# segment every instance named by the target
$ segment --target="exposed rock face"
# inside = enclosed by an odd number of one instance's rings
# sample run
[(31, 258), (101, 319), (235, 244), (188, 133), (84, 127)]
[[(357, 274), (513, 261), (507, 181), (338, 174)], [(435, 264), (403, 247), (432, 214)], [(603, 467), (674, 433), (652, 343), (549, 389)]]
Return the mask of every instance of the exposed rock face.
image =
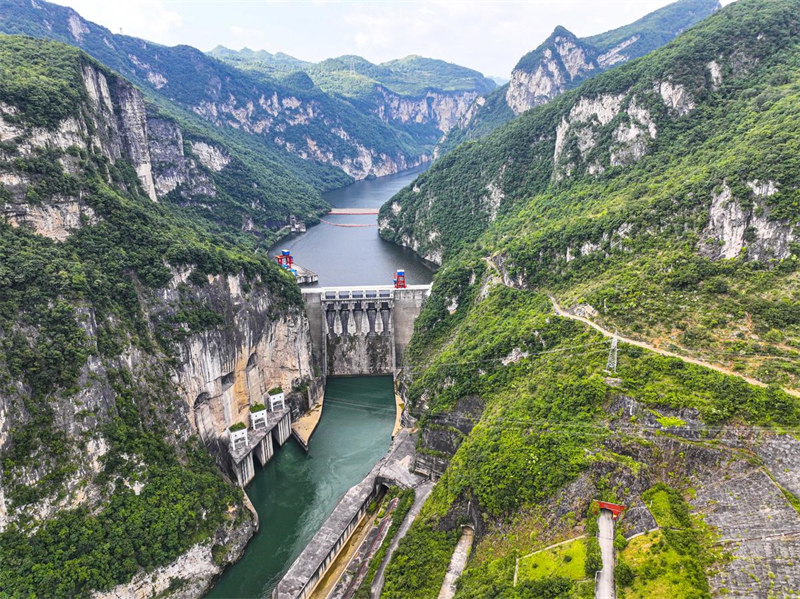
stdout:
[(594, 49), (584, 43), (563, 28), (559, 28), (537, 51), (540, 55), (534, 64), (518, 65), (512, 73), (506, 95), (506, 104), (518, 115), (535, 106), (545, 103), (594, 71), (599, 69)]
[(641, 35), (636, 34), (618, 44), (597, 57), (597, 64), (603, 69), (607, 69), (613, 66), (626, 61), (629, 60), (629, 56), (623, 52), (627, 48), (636, 43), (641, 37)]
[(94, 211), (80, 201), (62, 197), (54, 197), (48, 204), (35, 205), (28, 203), (6, 203), (2, 208), (2, 214), (12, 226), (27, 226), (32, 228), (36, 233), (58, 241), (64, 241), (73, 232), (85, 224), (93, 224), (97, 221)]
[[(380, 153), (370, 149), (356, 141), (354, 145), (355, 151), (354, 155), (341, 156), (331, 150), (326, 150), (319, 146), (315, 140), (307, 136), (305, 140), (305, 147), (293, 144), (280, 137), (275, 138), (276, 143), (283, 146), (289, 151), (304, 159), (311, 159), (340, 168), (353, 178), (358, 180), (373, 177), (385, 176), (420, 165), (428, 161), (429, 156), (422, 156), (416, 159), (409, 159), (404, 155), (391, 156), (385, 153)], [(344, 129), (338, 128), (331, 130), (345, 142), (353, 141)]]
[(654, 87), (661, 96), (666, 106), (680, 116), (684, 116), (693, 110), (695, 106), (695, 101), (683, 85), (679, 84), (674, 84), (669, 81), (663, 81), (654, 85)]
[(84, 84), (87, 91), (93, 108), (97, 115), (95, 122), (105, 134), (101, 146), (112, 161), (124, 157), (132, 163), (143, 187), (152, 200), (156, 200), (147, 139), (145, 106), (140, 92), (127, 82), (119, 78), (114, 78), (112, 89), (109, 88), (108, 80), (104, 73), (91, 66), (83, 66)]
[(432, 123), (443, 133), (447, 132), (462, 119), (477, 98), (477, 92), (467, 91), (456, 93), (443, 93), (428, 91), (422, 98), (410, 98), (398, 95), (382, 86), (378, 86), (378, 90), (384, 101), (378, 106), (377, 113), (383, 121), (398, 121), (404, 124), (411, 123), (425, 124)]
[[(142, 187), (152, 200), (157, 200), (157, 196), (149, 145), (145, 107), (141, 94), (129, 83), (117, 77), (109, 77), (97, 67), (85, 64), (82, 69), (82, 77), (89, 104), (81, 107), (81, 116), (69, 116), (52, 128), (28, 127), (7, 120), (18, 112), (14, 107), (0, 103), (0, 140), (16, 142), (16, 155), (30, 156), (47, 149), (65, 151), (76, 149), (87, 151), (96, 148), (113, 163), (119, 160), (126, 160), (134, 167)], [(1, 206), (0, 213), (13, 225), (30, 225), (36, 233), (61, 241), (83, 224), (95, 222), (94, 212), (88, 207), (80, 196), (57, 195), (46, 199), (44, 203), (31, 202), (27, 197), (28, 190), (34, 182), (25, 173), (1, 172), (0, 181), (12, 199)], [(65, 152), (59, 158), (59, 163), (66, 173), (73, 174), (79, 170), (77, 158)]]
[(474, 426), (480, 420), (484, 407), (484, 401), (478, 396), (468, 396), (459, 400), (451, 411), (438, 414), (432, 418), (422, 431), (414, 466), (414, 471), (437, 480), (444, 472), (450, 460)]
[[(193, 158), (185, 154), (183, 134), (174, 121), (151, 116), (148, 121), (149, 147), (155, 175), (155, 188), (158, 195), (163, 196), (181, 186), (181, 195), (187, 199), (205, 196), (212, 197), (216, 195), (216, 189), (213, 180), (197, 163)], [(210, 153), (206, 161), (223, 169), (226, 163), (223, 154), (219, 151), (221, 160), (213, 161)], [(194, 152), (194, 146), (213, 148), (214, 147), (197, 141), (192, 147)]]
[(230, 157), (223, 151), (217, 147), (201, 141), (191, 142), (192, 151), (203, 165), (213, 171), (218, 172), (222, 170), (230, 161)]
[(778, 191), (773, 182), (747, 182), (756, 200), (751, 207), (745, 208), (739, 200), (734, 197), (729, 187), (725, 184), (721, 191), (713, 195), (709, 215), (709, 220), (701, 238), (700, 252), (711, 259), (730, 259), (744, 254), (749, 259), (757, 260), (780, 259), (788, 257), (791, 252), (790, 246), (798, 237), (797, 233), (789, 223), (784, 223), (769, 219), (770, 211), (764, 200)]
[[(228, 427), (239, 422), (249, 424), (249, 406), (262, 402), (268, 390), (280, 386), (287, 392), (314, 378), (310, 329), (304, 312), (298, 310), (278, 319), (271, 318), (272, 300), (267, 294), (243, 292), (244, 280), (240, 277), (217, 277), (193, 295), (220, 314), (224, 314), (226, 326), (192, 336), (183, 343), (179, 350), (178, 365), (173, 375), (177, 389), (192, 412), (191, 422), (205, 444), (222, 450), (228, 438)], [(170, 288), (162, 291), (161, 299), (173, 304), (181, 298), (178, 288), (189, 272), (177, 273)], [(316, 403), (320, 398), (315, 396), (311, 403)]]

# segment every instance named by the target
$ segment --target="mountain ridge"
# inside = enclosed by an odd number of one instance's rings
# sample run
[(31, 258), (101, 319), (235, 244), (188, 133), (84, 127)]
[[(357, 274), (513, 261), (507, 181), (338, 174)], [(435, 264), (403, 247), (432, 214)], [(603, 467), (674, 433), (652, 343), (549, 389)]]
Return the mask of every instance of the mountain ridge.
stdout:
[(680, 0), (653, 12), (632, 23), (598, 35), (579, 38), (561, 25), (557, 26), (547, 39), (520, 59), (512, 72), (509, 83), (482, 98), (482, 103), (472, 109), (453, 131), (439, 144), (436, 155), (442, 155), (462, 141), (480, 138), (504, 123), (535, 106), (546, 102), (561, 93), (576, 86), (585, 79), (615, 66), (644, 55), (667, 42), (690, 26), (718, 10), (719, 0)]

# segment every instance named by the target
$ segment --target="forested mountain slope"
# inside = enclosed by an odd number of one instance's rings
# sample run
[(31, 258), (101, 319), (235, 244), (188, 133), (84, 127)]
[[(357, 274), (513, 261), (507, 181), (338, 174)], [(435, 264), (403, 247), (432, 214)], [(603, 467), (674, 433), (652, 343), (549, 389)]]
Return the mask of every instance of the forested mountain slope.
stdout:
[(428, 150), (463, 117), (471, 104), (478, 96), (489, 92), (496, 87), (494, 82), (473, 70), (443, 61), (417, 56), (410, 56), (376, 65), (358, 56), (343, 56), (316, 63), (305, 62), (280, 53), (274, 54), (246, 49), (237, 52), (223, 47), (217, 47), (209, 54), (234, 66), (282, 78), (283, 82), (298, 81), (296, 72), (304, 72), (324, 91), (346, 100), (363, 113), (375, 116), (412, 136), (423, 149)]
[(584, 80), (616, 66), (642, 56), (666, 44), (683, 31), (712, 14), (720, 6), (718, 0), (681, 0), (657, 10), (630, 24), (602, 34), (580, 39), (564, 27), (557, 27), (548, 39), (535, 49), (522, 57), (512, 72), (510, 82), (478, 100), (458, 126), (449, 133), (438, 149), (440, 156), (461, 142), (480, 138), (530, 108), (545, 103), (565, 91), (574, 88)]
[(349, 104), (328, 95), (316, 88), (302, 89), (268, 77), (258, 77), (225, 64), (190, 46), (166, 47), (137, 38), (113, 33), (105, 28), (85, 20), (72, 9), (38, 0), (3, 0), (0, 4), (0, 31), (10, 34), (21, 34), (52, 39), (78, 47), (143, 88), (153, 98), (197, 116), (219, 129), (229, 129), (256, 143), (257, 147), (290, 170), (297, 170), (296, 177), (306, 180), (303, 163), (308, 161), (318, 189), (325, 188), (326, 179), (333, 179), (334, 186), (348, 180), (348, 176), (339, 176), (338, 180), (324, 170), (318, 174), (313, 163), (334, 167), (356, 179), (393, 173), (418, 163), (424, 158), (413, 140), (374, 118), (364, 115)]
[[(545, 105), (534, 108), (482, 140), (459, 147), (382, 208), (382, 234), (443, 262), (407, 353), (403, 397), (422, 429), (416, 468), (442, 478), (387, 570), (383, 597), (437, 597), (462, 524), (473, 524), (477, 538), (455, 599), (592, 597), (599, 563), (595, 498), (627, 505), (616, 540), (618, 596), (630, 598), (792, 596), (800, 586), (796, 565), (800, 552), (800, 447), (796, 435), (800, 422), (800, 291), (798, 229), (800, 220), (800, 4), (797, 0), (739, 0), (644, 58), (598, 76)], [(621, 343), (614, 372), (609, 340), (581, 322), (556, 316), (549, 295), (569, 310), (622, 335), (727, 368), (730, 375)], [(761, 380), (766, 386), (749, 385), (738, 374)]]
[(223, 477), (228, 426), (249, 420), (249, 408), (269, 387), (307, 385), (313, 379), (310, 338), (297, 284), (265, 254), (256, 252), (256, 238), (238, 231), (248, 209), (229, 205), (236, 226), (211, 221), (166, 198), (176, 191), (221, 211), (219, 177), (230, 176), (241, 185), (249, 182), (240, 171), (227, 172), (236, 162), (212, 141), (182, 132), (174, 121), (149, 115), (140, 92), (129, 82), (74, 47), (19, 36), (0, 36), (0, 339), (0, 594), (4, 597), (86, 598), (93, 590), (114, 596), (201, 595), (226, 564), (238, 558), (256, 525), (239, 488)]

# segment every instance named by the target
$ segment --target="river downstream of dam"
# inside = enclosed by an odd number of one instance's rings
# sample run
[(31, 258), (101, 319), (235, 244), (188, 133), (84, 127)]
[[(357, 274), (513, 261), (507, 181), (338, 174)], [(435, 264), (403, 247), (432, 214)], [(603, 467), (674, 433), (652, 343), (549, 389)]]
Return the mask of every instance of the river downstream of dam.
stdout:
[[(259, 516), (260, 529), (248, 545), (241, 560), (227, 569), (205, 599), (267, 599), (280, 579), (326, 519), (344, 493), (362, 480), (389, 447), (395, 418), (394, 386), (391, 376), (329, 378), (326, 388), (322, 418), (306, 452), (291, 438), (256, 476), (246, 491)], [(425, 263), (411, 251), (380, 240), (377, 227), (341, 227), (323, 223), (308, 228), (305, 234), (293, 235), (270, 248), (271, 255), (290, 248), (297, 263), (320, 274), (319, 285), (390, 284), (395, 270), (404, 267), (409, 285), (430, 283), (433, 273)], [(334, 207), (377, 208), (403, 187), (411, 183), (424, 168), (420, 168), (379, 179), (358, 182), (348, 187), (325, 194), (325, 199)], [(377, 222), (376, 215), (333, 215), (324, 217), (329, 222), (368, 224)]]
[(328, 381), (325, 395), (323, 416), (307, 453), (292, 439), (276, 452), (275, 456), (257, 475), (246, 491), (259, 515), (260, 529), (250, 542), (241, 560), (228, 568), (213, 589), (206, 595), (206, 599), (268, 598), (280, 578), (316, 532), (343, 494), (366, 475), (389, 447), (395, 416), (393, 380), (391, 376), (333, 378)]

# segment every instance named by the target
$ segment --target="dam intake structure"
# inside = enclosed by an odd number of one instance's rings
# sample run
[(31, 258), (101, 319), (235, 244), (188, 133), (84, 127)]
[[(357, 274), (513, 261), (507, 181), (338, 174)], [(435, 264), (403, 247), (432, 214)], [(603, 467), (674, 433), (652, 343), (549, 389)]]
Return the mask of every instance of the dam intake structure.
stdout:
[(265, 409), (255, 412), (251, 412), (251, 429), (242, 425), (231, 428), (230, 437), (230, 452), (231, 464), (239, 484), (243, 488), (255, 478), (254, 456), (263, 468), (274, 455), (274, 442), (281, 446), (285, 443), (292, 434), (291, 419), (291, 411), (281, 403), (281, 408), (269, 412)]
[(403, 353), (412, 336), (414, 324), (430, 292), (431, 285), (409, 285), (403, 289), (390, 286), (361, 286), (334, 287), (303, 289), (302, 293), (311, 330), (312, 350), (318, 363), (323, 365), (323, 376), (342, 376), (395, 374), (402, 364)]

